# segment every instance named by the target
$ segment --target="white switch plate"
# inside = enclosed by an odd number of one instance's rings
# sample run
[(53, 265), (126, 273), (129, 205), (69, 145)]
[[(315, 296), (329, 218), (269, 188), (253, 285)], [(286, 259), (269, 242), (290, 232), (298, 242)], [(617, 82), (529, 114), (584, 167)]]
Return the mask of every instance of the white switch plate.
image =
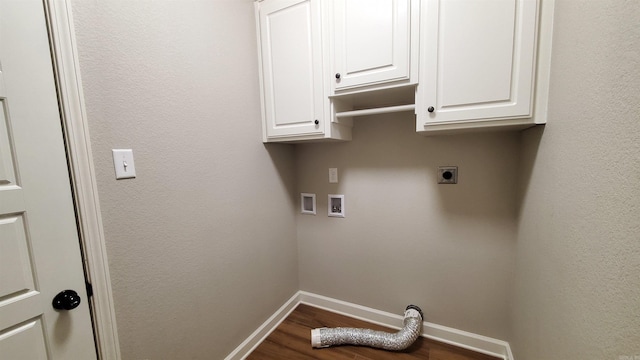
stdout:
[(134, 161), (132, 149), (112, 149), (114, 164), (116, 175), (116, 179), (121, 179), (134, 178), (136, 177)]
[(338, 183), (338, 169), (336, 168), (329, 168), (329, 183)]

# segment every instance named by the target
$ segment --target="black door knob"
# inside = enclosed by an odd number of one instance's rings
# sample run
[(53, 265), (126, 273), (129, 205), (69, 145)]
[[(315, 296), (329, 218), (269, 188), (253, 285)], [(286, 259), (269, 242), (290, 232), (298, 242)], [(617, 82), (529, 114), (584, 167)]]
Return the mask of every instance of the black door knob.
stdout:
[(317, 126), (319, 124), (319, 120), (316, 119), (314, 122)]
[(73, 290), (64, 290), (57, 294), (52, 301), (52, 305), (55, 309), (60, 310), (70, 310), (74, 309), (80, 305), (81, 299), (79, 295)]
[(340, 73), (336, 73), (335, 76), (336, 79), (340, 79), (341, 77)]
[(435, 107), (432, 106), (428, 107), (427, 111), (428, 109), (428, 113), (429, 111), (430, 113), (434, 112), (434, 108)]

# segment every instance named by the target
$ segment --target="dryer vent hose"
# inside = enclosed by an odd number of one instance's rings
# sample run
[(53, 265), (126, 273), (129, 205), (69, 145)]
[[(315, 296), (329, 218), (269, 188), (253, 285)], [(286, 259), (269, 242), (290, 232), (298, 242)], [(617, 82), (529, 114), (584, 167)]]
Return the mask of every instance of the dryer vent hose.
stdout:
[(311, 330), (311, 343), (313, 348), (322, 348), (337, 345), (352, 345), (365, 346), (387, 350), (396, 351), (401, 351), (411, 346), (420, 335), (423, 316), (421, 309), (417, 306), (413, 305), (408, 305), (405, 311), (403, 323), (404, 327), (396, 333), (390, 333), (382, 331), (377, 331), (369, 329), (351, 328), (319, 328)]

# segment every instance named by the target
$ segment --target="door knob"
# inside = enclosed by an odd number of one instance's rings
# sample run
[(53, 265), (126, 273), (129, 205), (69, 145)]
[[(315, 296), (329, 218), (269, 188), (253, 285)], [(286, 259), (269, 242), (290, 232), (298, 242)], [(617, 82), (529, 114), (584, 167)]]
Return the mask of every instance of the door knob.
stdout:
[(433, 106), (429, 106), (431, 107), (428, 107), (427, 111), (428, 109), (428, 113), (429, 111), (431, 113), (435, 110)]
[(52, 301), (52, 305), (55, 309), (60, 310), (70, 310), (74, 309), (80, 305), (81, 299), (79, 295), (73, 290), (64, 290), (57, 294)]
[(341, 78), (341, 74), (340, 73), (336, 73), (335, 76), (336, 79), (340, 79)]

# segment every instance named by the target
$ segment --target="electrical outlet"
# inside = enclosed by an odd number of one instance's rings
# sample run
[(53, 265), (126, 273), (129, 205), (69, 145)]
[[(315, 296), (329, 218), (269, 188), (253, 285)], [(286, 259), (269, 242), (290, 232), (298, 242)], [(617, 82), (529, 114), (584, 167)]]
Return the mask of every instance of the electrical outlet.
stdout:
[(336, 168), (329, 168), (329, 183), (338, 183), (338, 169)]
[(458, 176), (458, 166), (439, 166), (437, 174), (438, 180), (438, 184), (457, 184)]

